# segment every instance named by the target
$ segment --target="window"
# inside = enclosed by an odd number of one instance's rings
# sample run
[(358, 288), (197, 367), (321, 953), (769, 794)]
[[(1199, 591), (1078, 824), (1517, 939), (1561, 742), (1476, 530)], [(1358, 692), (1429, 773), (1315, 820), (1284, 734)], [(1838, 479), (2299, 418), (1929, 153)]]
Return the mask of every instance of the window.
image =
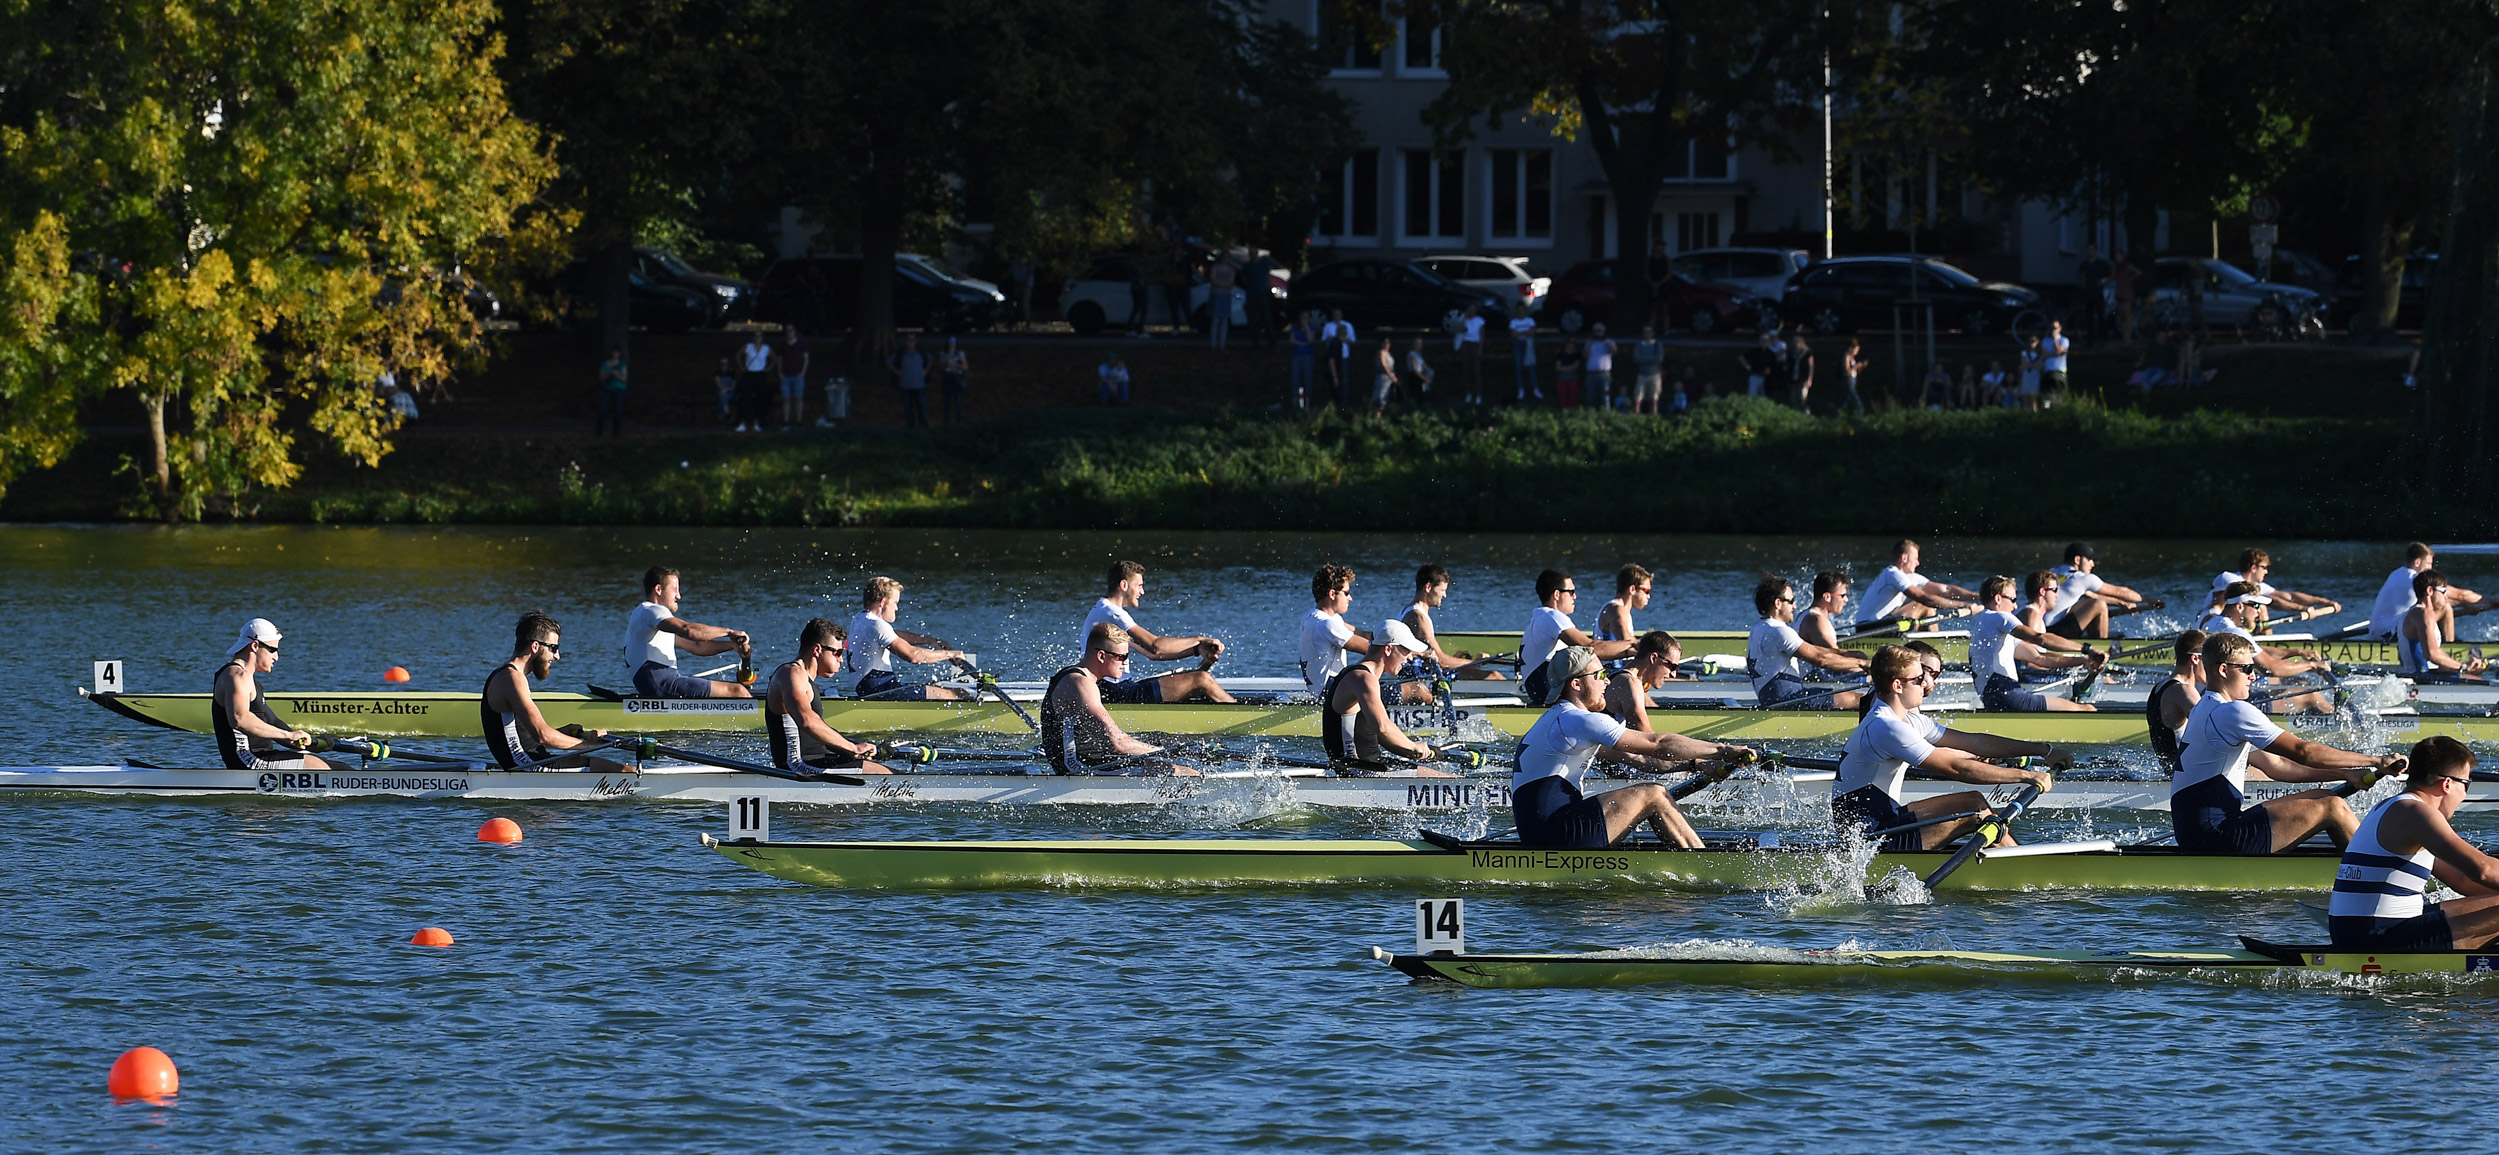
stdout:
[(1337, 0), (1313, 0), (1316, 10), (1316, 36), (1333, 71), (1376, 75), (1383, 67), (1382, 53), (1364, 39), (1361, 27), (1349, 25), (1335, 10)]
[(1411, 75), (1416, 74), (1441, 75), (1440, 56), (1442, 45), (1442, 33), (1432, 13), (1416, 10), (1402, 20), (1403, 51), (1401, 73)]
[(1402, 235), (1412, 238), (1463, 238), (1465, 234), (1464, 217), (1464, 161), (1461, 153), (1426, 150), (1404, 151)]
[(1720, 213), (1680, 212), (1677, 216), (1676, 251), (1685, 251), (1716, 247), (1720, 242)]
[(1664, 177), (1669, 182), (1699, 181), (1723, 181), (1733, 179), (1735, 172), (1731, 149), (1726, 139), (1713, 137), (1695, 137), (1684, 140), (1680, 147), (1668, 146)]
[(1379, 234), (1379, 149), (1358, 149), (1346, 163), (1328, 173), (1322, 194), (1317, 234), (1335, 238), (1376, 238)]
[(1553, 224), (1553, 151), (1548, 149), (1489, 149), (1490, 220), (1488, 234), (1495, 238), (1551, 241)]

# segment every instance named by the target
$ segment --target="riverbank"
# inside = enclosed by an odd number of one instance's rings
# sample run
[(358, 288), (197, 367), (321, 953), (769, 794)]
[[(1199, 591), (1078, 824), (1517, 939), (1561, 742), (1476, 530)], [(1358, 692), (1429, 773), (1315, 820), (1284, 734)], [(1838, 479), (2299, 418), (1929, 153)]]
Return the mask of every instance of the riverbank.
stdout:
[[(2387, 479), (2402, 434), (2398, 421), (2192, 413), (2168, 418), (2082, 407), (2048, 412), (1893, 412), (1858, 419), (1810, 418), (1762, 401), (1722, 397), (1680, 421), (1548, 410), (1427, 410), (1378, 421), (1218, 407), (1038, 410), (941, 430), (856, 429), (745, 436), (706, 431), (615, 439), (457, 429), (414, 430), (376, 471), (316, 456), (301, 483), (245, 507), (248, 518), (281, 522), (372, 523), (991, 526), (1078, 528), (2000, 534), (2146, 536), (2451, 537), (2489, 532), (2499, 516), (2405, 499)], [(136, 438), (100, 434), (59, 469), (28, 477), (0, 503), (6, 520), (112, 520), (131, 481), (112, 472)]]

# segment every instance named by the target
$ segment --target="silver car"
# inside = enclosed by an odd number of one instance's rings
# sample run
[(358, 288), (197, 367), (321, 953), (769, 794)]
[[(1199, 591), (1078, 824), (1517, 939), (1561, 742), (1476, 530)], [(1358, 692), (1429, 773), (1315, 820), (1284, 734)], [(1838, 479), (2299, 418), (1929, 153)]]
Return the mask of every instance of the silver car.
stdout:
[(1780, 248), (1710, 248), (1689, 250), (1674, 257), (1670, 266), (1675, 273), (1695, 282), (1715, 282), (1735, 286), (1757, 300), (1778, 301), (1783, 296), (1789, 279), (1812, 262), (1805, 250)]
[(1451, 254), (1422, 257), (1415, 263), (1448, 280), (1473, 287), (1491, 290), (1512, 304), (1524, 304), (1531, 314), (1540, 312), (1552, 284), (1551, 278), (1534, 275), (1526, 258), (1479, 255)]

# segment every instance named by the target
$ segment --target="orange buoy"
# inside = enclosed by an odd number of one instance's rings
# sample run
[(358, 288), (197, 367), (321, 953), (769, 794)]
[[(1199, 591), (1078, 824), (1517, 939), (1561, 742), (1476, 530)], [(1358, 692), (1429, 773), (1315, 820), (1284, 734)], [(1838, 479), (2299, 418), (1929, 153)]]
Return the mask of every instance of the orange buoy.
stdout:
[(412, 678), (406, 667), (394, 666), (384, 672), (383, 681), (390, 683), (406, 683)]
[(124, 1052), (113, 1064), (108, 1075), (108, 1090), (114, 1097), (157, 1101), (178, 1091), (179, 1080), (176, 1066), (165, 1053), (153, 1047), (142, 1046)]
[(418, 931), (411, 940), (414, 945), (425, 946), (447, 947), (454, 945), (454, 938), (448, 931), (438, 927), (426, 927)]
[(497, 817), (490, 819), (481, 826), (477, 834), (477, 839), (482, 842), (505, 844), (520, 843), (523, 839), (523, 831), (519, 825), (508, 818)]

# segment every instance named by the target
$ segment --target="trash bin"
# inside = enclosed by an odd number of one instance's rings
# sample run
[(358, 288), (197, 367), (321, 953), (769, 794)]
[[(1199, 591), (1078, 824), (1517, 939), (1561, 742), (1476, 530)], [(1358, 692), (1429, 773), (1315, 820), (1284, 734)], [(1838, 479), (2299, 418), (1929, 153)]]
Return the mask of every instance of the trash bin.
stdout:
[(851, 388), (846, 378), (836, 376), (828, 380), (824, 388), (824, 416), (819, 423), (828, 425), (847, 420), (850, 406)]

